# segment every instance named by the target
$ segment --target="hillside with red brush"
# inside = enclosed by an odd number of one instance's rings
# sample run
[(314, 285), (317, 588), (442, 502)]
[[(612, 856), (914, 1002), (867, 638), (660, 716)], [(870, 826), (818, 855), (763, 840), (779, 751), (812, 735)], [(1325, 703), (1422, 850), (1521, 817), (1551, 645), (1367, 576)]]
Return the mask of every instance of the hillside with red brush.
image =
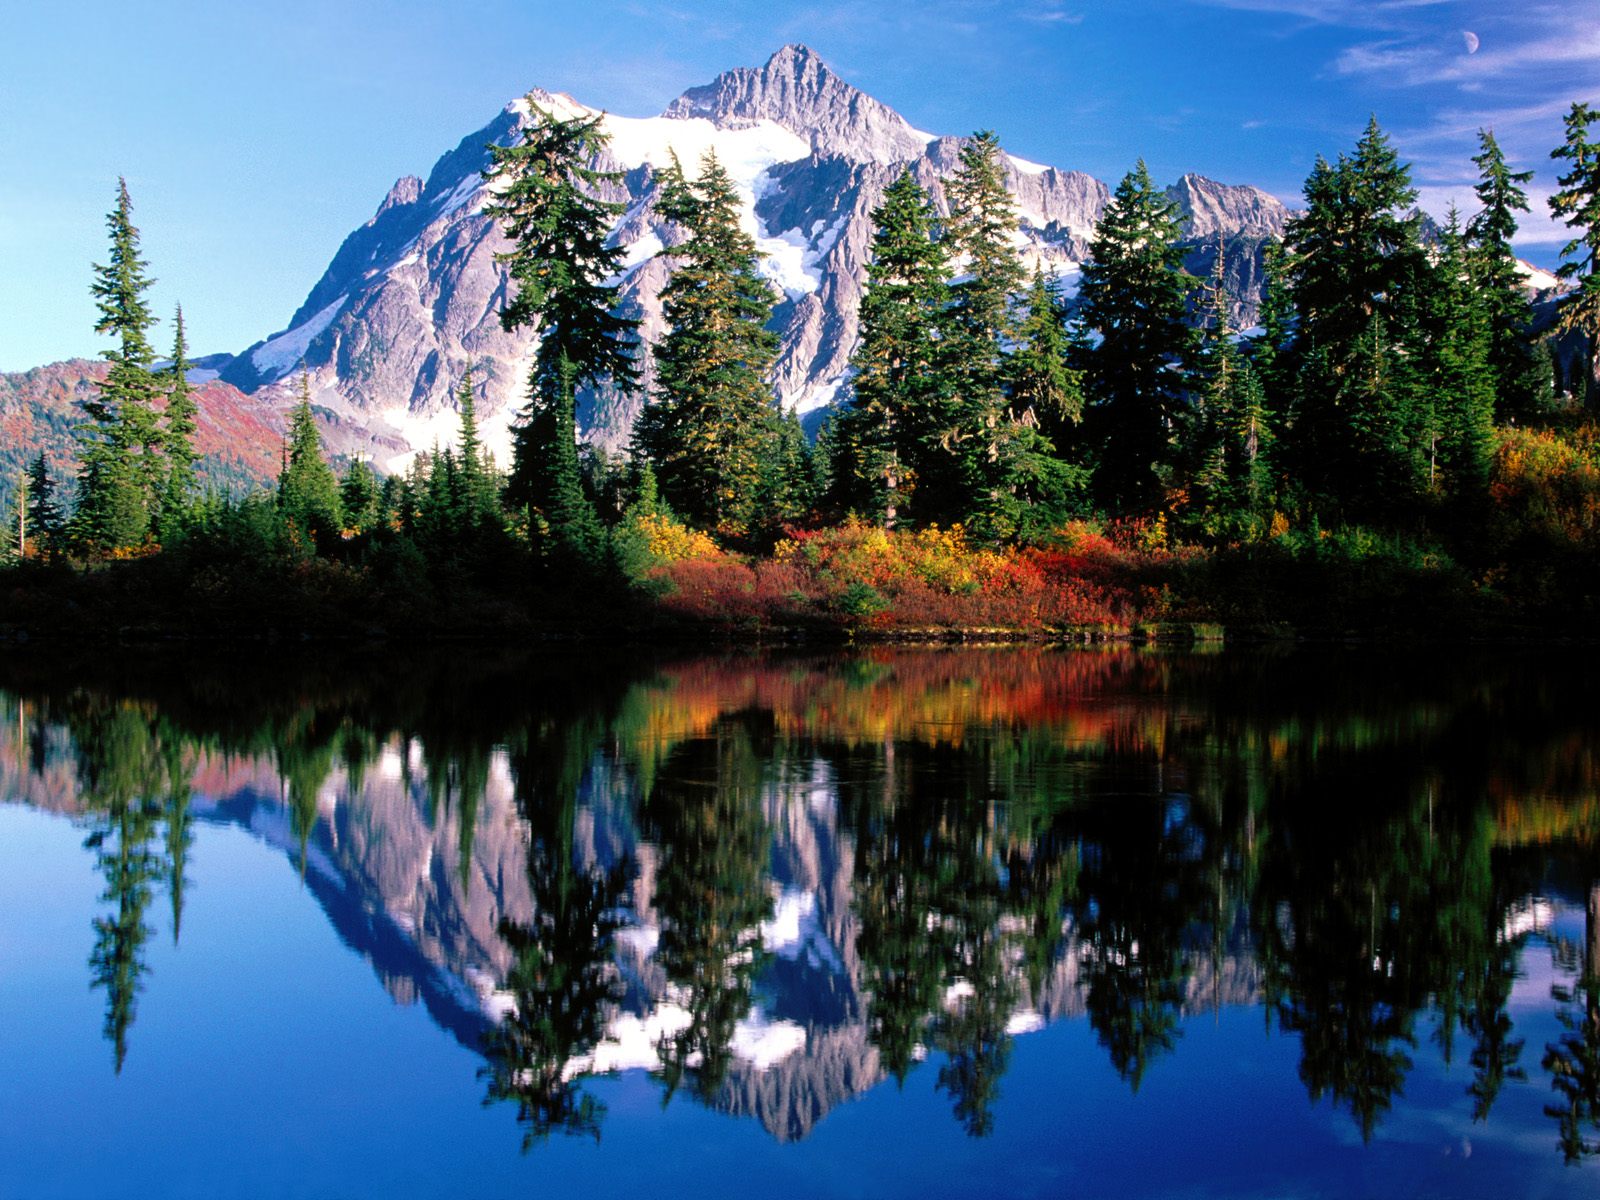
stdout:
[[(9, 485), (37, 452), (43, 449), (53, 477), (61, 484), (75, 475), (78, 454), (73, 430), (83, 419), (82, 402), (90, 397), (108, 369), (104, 361), (74, 359), (21, 372), (0, 375), (0, 474)], [(275, 478), (278, 471), (283, 424), (280, 413), (224, 382), (213, 380), (195, 387), (198, 410), (196, 441), (202, 477), (207, 484), (233, 490)]]

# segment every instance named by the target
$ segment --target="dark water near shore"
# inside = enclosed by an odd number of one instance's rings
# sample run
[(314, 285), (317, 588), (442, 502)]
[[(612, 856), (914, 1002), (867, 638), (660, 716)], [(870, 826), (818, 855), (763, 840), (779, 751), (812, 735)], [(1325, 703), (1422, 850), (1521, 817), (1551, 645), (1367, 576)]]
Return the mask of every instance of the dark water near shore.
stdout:
[(33, 656), (0, 657), (0, 1197), (617, 1195), (922, 1196), (1574, 1196), (1600, 1191), (1600, 658), (1583, 651), (1211, 655), (1011, 649), (636, 661), (603, 653), (520, 656), (70, 664)]

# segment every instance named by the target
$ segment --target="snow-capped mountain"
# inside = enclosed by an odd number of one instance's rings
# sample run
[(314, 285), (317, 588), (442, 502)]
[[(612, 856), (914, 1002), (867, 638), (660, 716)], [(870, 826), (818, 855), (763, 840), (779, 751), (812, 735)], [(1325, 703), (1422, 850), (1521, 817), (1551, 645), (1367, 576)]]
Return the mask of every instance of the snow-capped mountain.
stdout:
[[(846, 379), (873, 230), (871, 215), (888, 183), (909, 167), (943, 206), (942, 180), (954, 170), (962, 141), (918, 131), (893, 110), (847, 83), (804, 46), (785, 46), (761, 68), (740, 68), (685, 93), (656, 118), (603, 117), (612, 141), (604, 164), (624, 174), (615, 199), (628, 206), (612, 236), (627, 253), (621, 281), (624, 309), (641, 319), (646, 344), (663, 333), (659, 294), (671, 267), (658, 256), (664, 231), (653, 209), (659, 172), (675, 154), (690, 168), (710, 149), (734, 176), (768, 276), (780, 301), (772, 322), (782, 341), (773, 381), (780, 402), (809, 415), (835, 402)], [(527, 101), (518, 99), (437, 162), (426, 182), (411, 175), (396, 182), (370, 221), (350, 234), (285, 330), (247, 349), (223, 371), (222, 381), (282, 405), (289, 401), (295, 377), (304, 367), (334, 450), (366, 454), (395, 469), (414, 451), (449, 443), (455, 431), (454, 388), (470, 366), (484, 391), (480, 409), (489, 438), (503, 453), (513, 413), (522, 400), (534, 343), (529, 331), (507, 334), (498, 323), (508, 281), (495, 256), (507, 246), (487, 215), (486, 143), (511, 144), (529, 121)], [(1261, 243), (1281, 231), (1289, 211), (1258, 188), (1223, 185), (1189, 174), (1170, 189), (1194, 241), (1194, 270), (1208, 270), (1220, 238), (1242, 323), (1252, 323), (1259, 295)], [(1109, 189), (1091, 176), (1010, 158), (1007, 174), (1021, 217), (1018, 254), (1073, 284)], [(579, 420), (586, 437), (609, 447), (625, 444), (654, 375), (646, 350), (642, 393), (585, 395)], [(571, 116), (597, 113), (571, 97), (535, 91), (533, 102)]]

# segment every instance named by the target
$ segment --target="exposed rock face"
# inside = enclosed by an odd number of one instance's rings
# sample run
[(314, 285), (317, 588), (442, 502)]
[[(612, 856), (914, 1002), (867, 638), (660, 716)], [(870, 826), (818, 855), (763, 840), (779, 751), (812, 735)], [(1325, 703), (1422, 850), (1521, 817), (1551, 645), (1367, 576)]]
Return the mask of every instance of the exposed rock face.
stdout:
[(803, 45), (788, 45), (779, 50), (763, 68), (738, 68), (720, 76), (710, 84), (688, 90), (662, 113), (671, 118), (706, 118), (722, 129), (738, 128), (766, 119), (808, 137), (815, 156), (890, 164), (918, 158), (931, 138), (911, 127), (898, 113), (838, 78), (818, 55)]
[[(782, 342), (772, 381), (781, 402), (819, 416), (845, 388), (873, 229), (871, 216), (889, 182), (909, 168), (945, 209), (942, 182), (956, 168), (961, 140), (918, 132), (896, 112), (842, 80), (805, 46), (786, 46), (761, 67), (736, 69), (679, 97), (656, 119), (604, 118), (613, 142), (603, 164), (624, 174), (612, 197), (627, 206), (613, 236), (627, 254), (621, 283), (623, 311), (640, 319), (644, 346), (663, 334), (659, 295), (671, 263), (655, 255), (671, 237), (653, 212), (658, 173), (675, 150), (690, 169), (712, 148), (737, 181), (778, 303), (773, 322)], [(368, 222), (350, 235), (283, 332), (252, 347), (227, 366), (222, 379), (277, 408), (291, 404), (299, 370), (307, 371), (331, 449), (399, 469), (411, 452), (454, 440), (454, 389), (470, 367), (481, 388), (480, 417), (488, 443), (505, 455), (511, 421), (522, 402), (535, 342), (527, 329), (507, 334), (498, 322), (509, 284), (496, 257), (507, 245), (482, 209), (490, 197), (481, 177), (490, 141), (509, 145), (528, 122), (526, 103), (517, 101), (439, 160), (425, 182), (412, 175), (399, 179)], [(1059, 274), (1070, 292), (1109, 193), (1106, 185), (1088, 175), (1010, 159), (1007, 174), (1020, 214), (1019, 252), (1028, 263)], [(1171, 189), (1200, 252), (1221, 232), (1240, 324), (1253, 323), (1259, 295), (1261, 239), (1281, 231), (1287, 210), (1256, 188), (1225, 186), (1190, 174)], [(581, 397), (580, 424), (586, 437), (611, 449), (624, 445), (654, 382), (654, 367), (646, 347), (641, 352), (644, 387), (632, 396), (604, 390)], [(572, 98), (535, 91), (534, 103), (567, 115), (594, 114)]]
[(1255, 187), (1224, 185), (1194, 174), (1187, 174), (1167, 190), (1167, 194), (1183, 214), (1187, 236), (1196, 240), (1213, 239), (1217, 236), (1249, 235), (1255, 237), (1281, 237), (1290, 214), (1279, 200)]

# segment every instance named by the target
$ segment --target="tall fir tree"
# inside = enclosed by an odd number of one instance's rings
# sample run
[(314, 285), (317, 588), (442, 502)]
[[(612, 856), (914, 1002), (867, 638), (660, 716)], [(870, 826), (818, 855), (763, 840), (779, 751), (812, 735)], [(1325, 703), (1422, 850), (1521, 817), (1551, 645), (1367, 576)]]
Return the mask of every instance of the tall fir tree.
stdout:
[(493, 462), (480, 437), (476, 415), (476, 392), (470, 369), (464, 373), (456, 397), (459, 417), (457, 459), (459, 497), (457, 503), (462, 525), (468, 529), (476, 529), (494, 521), (498, 509)]
[(853, 372), (850, 401), (828, 424), (826, 441), (819, 435), (818, 454), (830, 465), (836, 506), (894, 526), (917, 510), (915, 495), (928, 447), (933, 445), (951, 390), (943, 362), (943, 320), (949, 303), (947, 250), (937, 236), (937, 222), (926, 194), (909, 169), (890, 184), (872, 217), (876, 229), (860, 311), (860, 340), (850, 362)]
[(1424, 485), (1426, 434), (1409, 367), (1422, 350), (1426, 297), (1432, 274), (1421, 244), (1411, 176), (1374, 118), (1350, 156), (1341, 155), (1334, 165), (1319, 157), (1305, 186), (1306, 209), (1288, 225), (1286, 275), (1295, 306), (1295, 350), (1299, 367), (1295, 389), (1290, 447), (1294, 472), (1324, 511), (1371, 516), (1398, 512)]
[(1484, 286), (1475, 269), (1478, 265), (1453, 208), (1442, 234), (1430, 300), (1428, 349), (1421, 361), (1420, 393), (1425, 398), (1429, 486), (1463, 498), (1482, 495), (1487, 487), (1492, 454), (1496, 375), (1493, 358), (1492, 307), (1500, 298)]
[(753, 238), (741, 227), (739, 199), (732, 178), (709, 150), (696, 180), (689, 181), (676, 161), (663, 175), (656, 211), (683, 230), (685, 240), (660, 252), (677, 264), (661, 296), (667, 332), (656, 347), (658, 393), (641, 417), (634, 433), (639, 447), (653, 462), (661, 494), (676, 512), (696, 526), (736, 536), (748, 532), (757, 516), (755, 502), (765, 463), (776, 445), (778, 414), (766, 377), (777, 352), (778, 336), (767, 328), (775, 300), (770, 284), (760, 275)]
[(1600, 174), (1600, 142), (1591, 128), (1598, 112), (1587, 104), (1575, 102), (1565, 117), (1565, 143), (1551, 152), (1551, 158), (1567, 162), (1567, 169), (1557, 178), (1559, 189), (1549, 200), (1551, 215), (1562, 219), (1576, 234), (1562, 249), (1558, 276), (1574, 285), (1573, 290), (1561, 298), (1558, 309), (1558, 328), (1583, 335), (1588, 341), (1588, 404), (1600, 404)]
[(949, 243), (964, 273), (951, 285), (945, 365), (951, 376), (951, 407), (939, 433), (938, 454), (929, 446), (930, 461), (951, 467), (928, 482), (930, 517), (940, 521), (962, 520), (984, 538), (1008, 538), (1023, 531), (1023, 525), (1059, 508), (1066, 481), (1037, 425), (1014, 412), (1009, 394), (1009, 354), (1016, 336), (1014, 309), (1027, 276), (1015, 248), (1018, 219), (1014, 202), (1006, 187), (1002, 153), (996, 134), (982, 130), (967, 140), (947, 189), (950, 204)]
[(1288, 252), (1283, 240), (1270, 240), (1263, 249), (1264, 294), (1259, 312), (1261, 334), (1250, 342), (1250, 358), (1271, 405), (1281, 414), (1285, 400), (1291, 391), (1295, 364), (1292, 352), (1295, 312), (1288, 268)]
[(154, 356), (147, 333), (156, 322), (144, 295), (152, 284), (139, 248), (139, 232), (132, 222), (132, 206), (125, 180), (119, 178), (116, 204), (106, 221), (112, 247), (106, 265), (96, 265), (92, 292), (99, 315), (94, 331), (116, 338), (116, 345), (102, 352), (110, 365), (106, 376), (83, 406), (90, 420), (80, 427), (79, 496), (75, 514), (75, 534), (86, 547), (101, 552), (135, 547), (147, 539), (159, 494), (159, 459), (150, 452), (161, 442), (154, 405), (160, 385), (151, 372)]
[(1013, 330), (1012, 304), (1027, 279), (1015, 247), (1018, 220), (1015, 204), (1005, 185), (1002, 153), (995, 133), (982, 130), (965, 141), (956, 171), (947, 184), (950, 212), (948, 235), (951, 251), (960, 261), (964, 274), (950, 286), (950, 336), (959, 345), (954, 364), (964, 409), (999, 396), (1004, 384), (1006, 360), (1005, 349)]
[(1489, 359), (1494, 375), (1496, 414), (1503, 420), (1526, 418), (1547, 403), (1550, 384), (1547, 359), (1531, 341), (1532, 311), (1522, 272), (1511, 245), (1518, 226), (1516, 213), (1530, 211), (1524, 187), (1533, 179), (1533, 171), (1512, 172), (1491, 130), (1479, 130), (1480, 152), (1472, 159), (1481, 172), (1475, 191), (1482, 208), (1468, 223), (1465, 232), (1476, 288), (1481, 293), (1488, 323)]
[(516, 427), (509, 491), (512, 501), (541, 509), (559, 554), (592, 564), (600, 553), (600, 527), (582, 488), (576, 440), (576, 399), (579, 388), (608, 382), (626, 391), (636, 386), (636, 321), (618, 315), (619, 284), (608, 282), (620, 273), (624, 250), (608, 244), (612, 220), (624, 207), (599, 195), (619, 182), (621, 176), (592, 166), (609, 141), (600, 116), (563, 118), (541, 109), (531, 93), (527, 99), (529, 122), (516, 146), (490, 145), (486, 177), (495, 186), (497, 198), (484, 211), (502, 227), (513, 248), (498, 257), (506, 265), (516, 293), (500, 314), (506, 331), (531, 325), (541, 338), (528, 385), (528, 399)]
[(1152, 182), (1142, 159), (1119, 184), (1098, 223), (1081, 279), (1079, 319), (1101, 337), (1097, 345), (1085, 345), (1080, 355), (1089, 407), (1085, 418), (1097, 456), (1093, 484), (1099, 502), (1118, 512), (1152, 512), (1162, 505), (1166, 474), (1174, 461), (1174, 441), (1189, 402), (1188, 366), (1195, 340), (1186, 320), (1190, 283), (1183, 271), (1178, 208)]
[(330, 545), (343, 529), (339, 485), (331, 468), (323, 456), (320, 437), (313, 414), (308, 374), (302, 372), (299, 389), (299, 401), (291, 416), (285, 452), (285, 465), (279, 480), (278, 503), (281, 517), (310, 548)]
[(183, 519), (193, 504), (197, 489), (195, 437), (197, 405), (188, 376), (190, 367), (182, 307), (176, 309), (174, 321), (175, 332), (172, 359), (164, 374), (166, 402), (162, 443), (168, 466), (161, 497), (160, 520), (163, 536)]

